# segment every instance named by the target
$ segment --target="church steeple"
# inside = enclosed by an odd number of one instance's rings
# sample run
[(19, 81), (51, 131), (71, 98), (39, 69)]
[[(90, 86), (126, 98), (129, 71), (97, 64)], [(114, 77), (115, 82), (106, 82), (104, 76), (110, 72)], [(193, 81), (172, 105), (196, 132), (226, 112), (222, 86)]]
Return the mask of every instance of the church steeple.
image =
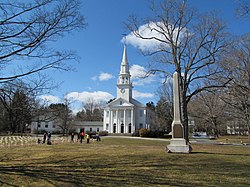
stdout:
[(129, 74), (129, 66), (128, 62), (127, 57), (126, 45), (124, 45), (123, 55), (122, 60), (120, 74)]
[(123, 56), (122, 55), (122, 60), (121, 64), (119, 77), (117, 83), (117, 97), (121, 97), (129, 101), (132, 96), (132, 83), (130, 81), (130, 75), (131, 77), (129, 70), (129, 65), (127, 57), (127, 54), (126, 45), (124, 45)]

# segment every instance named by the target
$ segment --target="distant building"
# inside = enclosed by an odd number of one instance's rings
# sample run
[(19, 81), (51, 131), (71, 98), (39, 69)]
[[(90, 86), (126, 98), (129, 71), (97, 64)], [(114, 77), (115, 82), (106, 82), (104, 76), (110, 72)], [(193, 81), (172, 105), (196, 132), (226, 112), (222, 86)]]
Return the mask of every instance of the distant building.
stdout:
[[(65, 133), (74, 132), (78, 132), (82, 131), (87, 132), (99, 132), (103, 131), (103, 122), (101, 121), (72, 121)], [(43, 132), (43, 131), (55, 133), (63, 133), (62, 130), (62, 128), (60, 128), (60, 123), (56, 120), (42, 120), (38, 122), (32, 122), (31, 125), (31, 133)]]
[(227, 123), (226, 130), (227, 134), (232, 135), (249, 135), (249, 128), (245, 121), (244, 121), (240, 119), (233, 119), (235, 120), (231, 120)]
[(148, 112), (146, 106), (133, 98), (132, 95), (132, 89), (133, 87), (130, 78), (131, 76), (129, 70), (129, 66), (127, 58), (126, 46), (124, 46), (123, 56), (120, 68), (120, 72), (116, 87), (117, 87), (117, 98), (109, 103), (107, 105), (104, 111), (103, 130), (107, 131), (110, 133), (133, 133), (137, 130), (141, 128), (149, 128), (151, 123), (149, 120), (152, 118), (147, 117)]
[(103, 122), (101, 121), (74, 121), (74, 122), (71, 127), (71, 129), (73, 129), (77, 132), (83, 131), (84, 129), (84, 132), (99, 132), (103, 131)]

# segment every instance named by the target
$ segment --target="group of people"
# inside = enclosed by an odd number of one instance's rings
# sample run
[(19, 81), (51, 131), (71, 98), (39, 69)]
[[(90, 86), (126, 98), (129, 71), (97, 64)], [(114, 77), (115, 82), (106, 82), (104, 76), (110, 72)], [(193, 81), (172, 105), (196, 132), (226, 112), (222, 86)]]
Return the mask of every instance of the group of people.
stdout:
[[(43, 140), (42, 140), (38, 138), (38, 139), (37, 143), (39, 144), (43, 143), (41, 144), (45, 144), (47, 140), (47, 144), (50, 145), (52, 144), (51, 137), (51, 132), (45, 132), (43, 136)], [(79, 132), (77, 138), (77, 142), (83, 143), (84, 139), (86, 139), (86, 143), (90, 143), (90, 138), (91, 138), (89, 134), (85, 134), (84, 132)], [(101, 139), (99, 135), (100, 134), (95, 134), (97, 135), (92, 136), (92, 139), (96, 139), (96, 141), (101, 141)], [(71, 142), (74, 142), (75, 133), (71, 133)]]
[(51, 132), (47, 132), (49, 133), (45, 132), (43, 136), (43, 140), (42, 142), (39, 138), (37, 142), (39, 145), (41, 143), (45, 144), (47, 139), (47, 144), (50, 145), (52, 144), (51, 137)]
[[(86, 143), (89, 143), (90, 141), (90, 135), (89, 134), (85, 134), (82, 130), (82, 132), (79, 132), (77, 138), (77, 142), (83, 143), (84, 139), (86, 139)], [(99, 134), (96, 134), (95, 137), (96, 137), (96, 141), (101, 141)], [(72, 133), (71, 136), (71, 141), (74, 142), (74, 139), (75, 133)]]

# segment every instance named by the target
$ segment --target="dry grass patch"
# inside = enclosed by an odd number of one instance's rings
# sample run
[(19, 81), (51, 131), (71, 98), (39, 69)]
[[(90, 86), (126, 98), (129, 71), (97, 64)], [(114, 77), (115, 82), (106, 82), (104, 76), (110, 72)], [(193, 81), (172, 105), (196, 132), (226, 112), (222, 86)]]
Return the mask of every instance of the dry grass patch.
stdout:
[(83, 186), (91, 185), (94, 186), (195, 186), (249, 186), (250, 166), (250, 147), (239, 147), (215, 145), (193, 145), (193, 154), (170, 154), (166, 153), (165, 148), (167, 143), (162, 141), (143, 140), (116, 138), (106, 138), (101, 142), (96, 142), (89, 144), (68, 143), (51, 145), (36, 145), (25, 147), (2, 148), (0, 152), (0, 185), (7, 186)]

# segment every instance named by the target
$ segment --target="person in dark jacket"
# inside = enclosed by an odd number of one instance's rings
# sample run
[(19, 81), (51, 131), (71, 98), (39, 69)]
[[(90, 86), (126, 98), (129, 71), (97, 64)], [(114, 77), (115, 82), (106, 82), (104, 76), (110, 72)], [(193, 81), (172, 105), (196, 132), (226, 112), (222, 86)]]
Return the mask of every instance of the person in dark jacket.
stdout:
[(51, 134), (52, 133), (48, 132), (47, 144), (49, 145), (53, 144), (51, 142)]
[(43, 145), (46, 141), (47, 135), (46, 131), (43, 136)]

